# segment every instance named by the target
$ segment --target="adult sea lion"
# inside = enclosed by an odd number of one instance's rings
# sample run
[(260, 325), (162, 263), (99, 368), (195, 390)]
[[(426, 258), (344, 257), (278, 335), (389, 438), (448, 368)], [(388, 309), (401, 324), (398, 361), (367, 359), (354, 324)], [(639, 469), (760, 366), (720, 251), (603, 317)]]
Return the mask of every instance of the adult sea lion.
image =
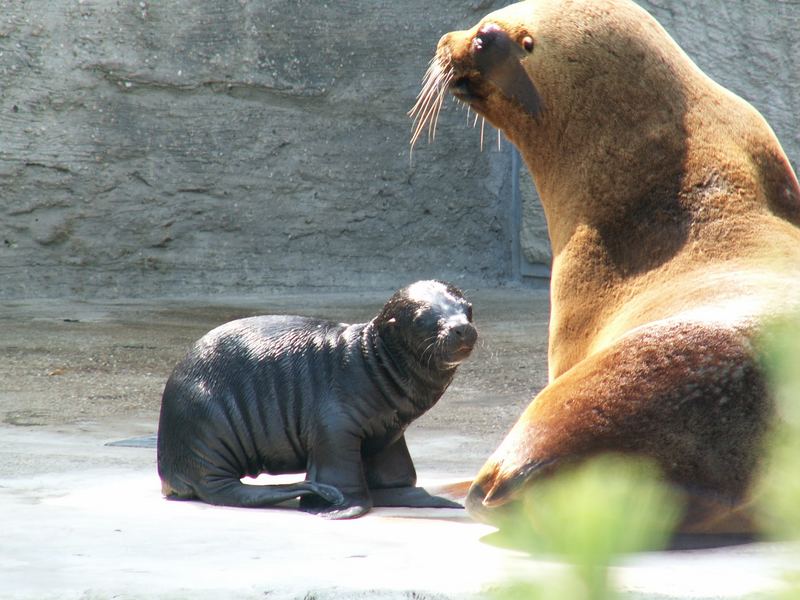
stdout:
[[(301, 509), (337, 519), (361, 516), (373, 506), (460, 506), (415, 487), (416, 473), (403, 435), (407, 426), (435, 404), (452, 380), (459, 364), (470, 355), (478, 334), (472, 322), (472, 306), (455, 286), (437, 281), (419, 281), (395, 293), (375, 318), (364, 324), (349, 325), (296, 316), (260, 316), (233, 321), (216, 328), (199, 340), (174, 370), (164, 389), (158, 432), (158, 468), (164, 494), (169, 498), (188, 499), (195, 498), (212, 504), (239, 507), (266, 507), (301, 496)], [(244, 485), (239, 479), (264, 473), (276, 474), (306, 472), (307, 480), (289, 485)]]
[(629, 0), (530, 0), (491, 13), (471, 29), (443, 35), (412, 114), (417, 117), (415, 139), (426, 125), (434, 127), (446, 90), (502, 131), (519, 150), (533, 177), (543, 205), (553, 250), (548, 383), (477, 475), (467, 498), (467, 509), (476, 519), (492, 521), (540, 478), (566, 464), (602, 452), (638, 453), (656, 460), (668, 478), (687, 492), (688, 507), (684, 532), (743, 531), (750, 527), (741, 510), (747, 504), (773, 407), (753, 344), (765, 318), (791, 309), (800, 299), (800, 188), (784, 152), (770, 127), (753, 107), (706, 76), (648, 13)]

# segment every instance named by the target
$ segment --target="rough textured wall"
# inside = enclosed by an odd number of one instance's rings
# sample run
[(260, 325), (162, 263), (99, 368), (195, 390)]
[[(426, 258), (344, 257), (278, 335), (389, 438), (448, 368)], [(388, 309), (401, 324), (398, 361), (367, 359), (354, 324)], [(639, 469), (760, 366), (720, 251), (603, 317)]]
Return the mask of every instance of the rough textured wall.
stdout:
[[(499, 153), (488, 132), (485, 150), (479, 152), (479, 134), (466, 125), (465, 114), (453, 108), (444, 111), (435, 145), (418, 145), (413, 164), (408, 155), (409, 122), (405, 115), (440, 34), (467, 25), (508, 2), (484, 0), (323, 2), (319, 0), (173, 0), (169, 2), (97, 0), (0, 0), (0, 296), (127, 296), (244, 293), (284, 286), (352, 287), (362, 285), (390, 288), (417, 277), (440, 276), (469, 284), (497, 284), (513, 277), (511, 157), (507, 142)], [(800, 152), (798, 53), (800, 18), (797, 2), (769, 0), (747, 2), (642, 0), (706, 71), (751, 101), (769, 118), (796, 166)], [(537, 260), (547, 260), (537, 232)], [(535, 231), (535, 218), (522, 225)]]
[(427, 1), (365, 2), (189, 0), (118, 2), (110, 0), (7, 0), (0, 2), (0, 187), (0, 267), (2, 296), (96, 296), (249, 292), (279, 286), (395, 286), (422, 275), (498, 283), (508, 277), (509, 152), (478, 152), (477, 133), (466, 127), (455, 110), (445, 115), (436, 145), (418, 148), (413, 166), (409, 159), (410, 122), (406, 116), (439, 36), (451, 27), (474, 21), (491, 3), (440, 2), (432, 15)]
[(639, 4), (657, 18), (696, 63), (715, 80), (753, 104), (773, 127), (796, 171), (800, 165), (800, 2), (796, 0), (638, 0)]

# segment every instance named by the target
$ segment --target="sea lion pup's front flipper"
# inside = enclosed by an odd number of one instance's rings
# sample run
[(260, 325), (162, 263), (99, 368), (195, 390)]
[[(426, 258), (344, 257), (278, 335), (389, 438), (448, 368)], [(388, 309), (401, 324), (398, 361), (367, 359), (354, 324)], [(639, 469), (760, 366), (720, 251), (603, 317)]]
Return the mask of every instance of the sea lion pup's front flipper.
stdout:
[(312, 482), (336, 487), (343, 494), (343, 500), (332, 503), (319, 496), (311, 495), (301, 498), (300, 505), (301, 510), (333, 520), (355, 518), (367, 513), (373, 506), (368, 490), (361, 453), (362, 434), (359, 430), (360, 424), (343, 413), (329, 412), (324, 419), (317, 419), (314, 424), (313, 442), (310, 446), (307, 469), (307, 479)]
[(330, 505), (340, 505), (344, 499), (343, 494), (333, 486), (309, 481), (286, 484), (264, 485), (248, 485), (229, 475), (221, 476), (207, 476), (197, 488), (196, 493), (201, 500), (211, 504), (222, 506), (249, 508), (260, 508), (272, 506), (295, 499), (311, 496), (320, 498)]
[(377, 507), (451, 508), (460, 508), (461, 505), (449, 499), (433, 495), (423, 488), (416, 486), (416, 472), (404, 436), (400, 436), (395, 442), (377, 454), (369, 455), (364, 458), (365, 473), (373, 505)]

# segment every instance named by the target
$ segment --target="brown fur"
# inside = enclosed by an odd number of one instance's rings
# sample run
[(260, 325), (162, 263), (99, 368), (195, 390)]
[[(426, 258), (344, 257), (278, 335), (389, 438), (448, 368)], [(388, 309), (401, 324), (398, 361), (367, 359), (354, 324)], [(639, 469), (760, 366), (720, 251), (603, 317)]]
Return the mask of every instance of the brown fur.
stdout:
[[(657, 459), (669, 477), (689, 492), (691, 531), (725, 530), (724, 520), (746, 503), (772, 406), (750, 342), (763, 316), (784, 311), (800, 298), (800, 186), (772, 130), (754, 108), (704, 75), (653, 18), (629, 0), (531, 0), (491, 13), (471, 30), (449, 33), (440, 40), (437, 57), (452, 92), (503, 132), (518, 147), (533, 176), (543, 204), (553, 249), (549, 354), (550, 384), (538, 395), (478, 475), (467, 503), (473, 515), (490, 521), (494, 510), (512, 501), (532, 480), (566, 460), (608, 450), (644, 454)], [(534, 115), (503, 88), (509, 84), (475, 60), (476, 43), (491, 22), (518, 44), (528, 35), (534, 39), (534, 51), (521, 57), (522, 75), (528, 77), (542, 106)]]

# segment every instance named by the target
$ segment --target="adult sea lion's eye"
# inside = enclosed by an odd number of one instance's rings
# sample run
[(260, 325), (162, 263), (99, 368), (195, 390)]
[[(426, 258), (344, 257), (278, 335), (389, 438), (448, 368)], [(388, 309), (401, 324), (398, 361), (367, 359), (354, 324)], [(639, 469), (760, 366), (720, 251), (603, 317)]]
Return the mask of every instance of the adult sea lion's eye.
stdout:
[(522, 40), (522, 45), (525, 50), (529, 53), (533, 52), (534, 45), (534, 41), (532, 37), (530, 36), (525, 36)]

